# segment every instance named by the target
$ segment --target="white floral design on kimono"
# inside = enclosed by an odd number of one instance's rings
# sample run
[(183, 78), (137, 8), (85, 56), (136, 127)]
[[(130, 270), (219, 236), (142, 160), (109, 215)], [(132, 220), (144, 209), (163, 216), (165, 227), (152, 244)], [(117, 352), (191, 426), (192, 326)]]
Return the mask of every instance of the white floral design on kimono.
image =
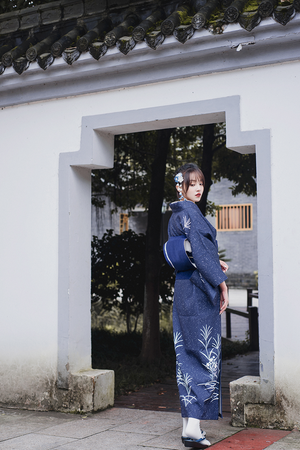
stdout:
[(210, 394), (208, 398), (204, 401), (213, 401), (219, 399), (219, 379), (220, 373), (221, 351), (221, 338), (219, 334), (213, 339), (210, 350), (209, 347), (212, 338), (210, 336), (212, 332), (213, 328), (206, 325), (201, 329), (201, 333), (203, 340), (198, 339), (204, 347), (206, 352), (201, 351), (202, 355), (207, 359), (207, 363), (203, 364), (208, 371), (210, 379), (206, 382), (198, 385), (204, 385)]
[(185, 373), (183, 373), (181, 369), (181, 365), (178, 361), (178, 356), (180, 355), (177, 351), (178, 347), (182, 347), (181, 342), (183, 342), (182, 335), (180, 332), (176, 332), (175, 334), (174, 332), (174, 343), (177, 361), (176, 362), (177, 369), (176, 374), (177, 382), (178, 386), (180, 385), (184, 386), (184, 387), (186, 391), (186, 395), (180, 395), (180, 399), (184, 402), (185, 406), (192, 403), (192, 402), (197, 400), (196, 396), (191, 395), (191, 386), (192, 378), (189, 374)]
[(192, 402), (197, 400), (196, 396), (191, 395), (191, 387), (192, 377), (187, 373), (183, 373), (180, 366), (180, 363), (176, 362), (177, 367), (177, 371), (176, 375), (178, 387), (180, 385), (184, 386), (184, 387), (186, 391), (186, 395), (180, 395), (180, 399), (184, 402), (185, 406), (192, 403)]
[(183, 219), (184, 224), (183, 225), (184, 228), (189, 229), (191, 228), (191, 220), (189, 217), (188, 220), (186, 216), (184, 216)]
[(180, 343), (183, 342), (182, 335), (180, 332), (175, 332), (177, 333), (173, 333), (173, 339), (174, 341), (175, 353), (178, 348), (184, 346)]

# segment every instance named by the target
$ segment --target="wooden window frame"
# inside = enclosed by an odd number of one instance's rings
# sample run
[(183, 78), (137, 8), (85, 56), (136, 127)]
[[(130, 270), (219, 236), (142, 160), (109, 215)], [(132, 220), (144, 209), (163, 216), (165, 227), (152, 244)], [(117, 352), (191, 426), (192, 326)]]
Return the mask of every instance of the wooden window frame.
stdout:
[(121, 213), (120, 216), (120, 233), (121, 235), (124, 231), (128, 231), (129, 229), (129, 215), (126, 213)]
[[(252, 203), (247, 203), (245, 204), (233, 204), (219, 205), (220, 209), (216, 211), (216, 227), (217, 231), (249, 231), (253, 230), (253, 207)], [(235, 213), (231, 212), (235, 211)]]

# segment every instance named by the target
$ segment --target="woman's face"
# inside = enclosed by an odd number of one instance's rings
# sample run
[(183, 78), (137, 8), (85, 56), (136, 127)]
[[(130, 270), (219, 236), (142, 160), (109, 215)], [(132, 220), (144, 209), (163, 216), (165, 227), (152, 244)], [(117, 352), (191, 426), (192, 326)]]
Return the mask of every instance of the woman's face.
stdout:
[(200, 201), (204, 190), (204, 185), (202, 181), (191, 174), (190, 183), (190, 184), (187, 190), (183, 195), (184, 195), (185, 199), (191, 201), (195, 203)]

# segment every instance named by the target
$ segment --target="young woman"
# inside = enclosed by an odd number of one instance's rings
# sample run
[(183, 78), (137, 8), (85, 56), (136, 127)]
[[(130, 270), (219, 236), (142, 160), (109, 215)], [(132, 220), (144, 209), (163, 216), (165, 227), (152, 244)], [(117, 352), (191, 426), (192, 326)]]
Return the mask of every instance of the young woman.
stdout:
[(194, 164), (186, 164), (179, 169), (175, 178), (179, 201), (171, 203), (172, 214), (168, 227), (169, 238), (180, 237), (184, 236), (190, 244), (191, 255), (193, 264), (190, 270), (181, 272), (177, 270), (174, 293), (173, 320), (174, 343), (176, 355), (176, 375), (180, 398), (183, 421), (182, 441), (186, 447), (205, 448), (211, 445), (200, 427), (200, 419), (215, 420), (222, 416), (221, 405), (221, 321), (220, 314), (224, 312), (228, 305), (227, 288), (225, 282), (227, 278), (225, 274), (228, 268), (227, 264), (219, 260), (215, 229), (202, 214), (196, 203), (200, 201), (204, 188), (204, 176), (200, 169)]

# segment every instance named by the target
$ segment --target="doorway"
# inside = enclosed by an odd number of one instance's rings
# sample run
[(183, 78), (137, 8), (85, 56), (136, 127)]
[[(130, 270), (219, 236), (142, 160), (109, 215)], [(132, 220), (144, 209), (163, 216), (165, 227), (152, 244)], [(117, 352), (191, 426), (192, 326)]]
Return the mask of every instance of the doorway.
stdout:
[[(114, 135), (185, 126), (202, 125), (210, 123), (226, 122), (227, 148), (243, 153), (256, 152), (257, 164), (258, 208), (258, 266), (260, 295), (264, 300), (260, 309), (260, 373), (262, 380), (262, 401), (270, 402), (274, 397), (274, 379), (273, 276), (272, 267), (269, 263), (272, 258), (272, 235), (271, 210), (270, 143), (269, 130), (240, 131), (240, 96), (223, 98), (153, 107), (137, 110), (130, 110), (107, 114), (83, 117), (82, 124), (81, 146), (79, 152), (61, 154), (60, 163), (60, 194), (59, 253), (60, 280), (59, 285), (59, 307), (60, 315), (58, 335), (59, 345), (58, 357), (59, 379), (62, 386), (67, 385), (68, 373), (86, 366), (91, 357), (90, 339), (90, 304), (89, 288), (90, 284), (90, 224), (82, 219), (83, 213), (90, 219), (90, 173), (92, 169), (113, 167)], [(79, 246), (79, 237), (86, 236)], [(82, 301), (83, 296), (87, 296), (88, 301)]]

